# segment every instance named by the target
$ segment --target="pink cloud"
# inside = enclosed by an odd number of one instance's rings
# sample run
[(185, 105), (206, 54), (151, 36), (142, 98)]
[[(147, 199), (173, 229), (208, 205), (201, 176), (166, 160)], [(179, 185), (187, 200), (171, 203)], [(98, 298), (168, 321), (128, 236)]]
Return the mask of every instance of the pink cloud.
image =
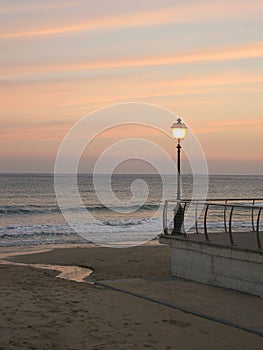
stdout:
[(165, 7), (157, 10), (140, 12), (136, 13), (86, 20), (82, 23), (72, 23), (66, 26), (62, 23), (58, 26), (44, 29), (34, 28), (26, 28), (16, 32), (2, 33), (0, 35), (1, 39), (12, 38), (46, 36), (56, 34), (60, 34), (76, 32), (89, 31), (115, 28), (134, 27), (142, 27), (165, 24), (171, 23), (192, 22), (197, 22), (207, 20), (211, 21), (217, 19), (238, 18), (251, 15), (256, 15), (263, 9), (263, 5), (262, 1), (255, 0), (251, 3), (247, 1), (231, 2), (224, 0), (214, 0), (213, 2), (205, 0), (200, 2), (180, 3), (172, 7)]
[(205, 49), (197, 51), (191, 52), (166, 55), (146, 56), (122, 59), (99, 61), (101, 60), (84, 62), (47, 65), (27, 66), (7, 66), (0, 70), (2, 77), (7, 77), (21, 73), (24, 76), (35, 74), (76, 71), (111, 69), (139, 67), (173, 65), (190, 63), (239, 60), (251, 58), (263, 57), (263, 43), (253, 43), (247, 45), (232, 47), (224, 47), (219, 49), (205, 50)]

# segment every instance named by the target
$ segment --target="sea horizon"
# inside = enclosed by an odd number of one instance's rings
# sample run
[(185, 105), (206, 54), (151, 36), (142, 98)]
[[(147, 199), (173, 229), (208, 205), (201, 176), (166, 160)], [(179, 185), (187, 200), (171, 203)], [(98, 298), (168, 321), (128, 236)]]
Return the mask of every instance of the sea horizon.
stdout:
[[(20, 175), (49, 175), (51, 176), (56, 174), (59, 175), (75, 175), (75, 173), (65, 173), (45, 172), (0, 172), (0, 175), (11, 175), (15, 174)], [(213, 173), (205, 174), (199, 173), (201, 174), (195, 174), (195, 176), (247, 176), (263, 176), (263, 173), (249, 174), (241, 173), (243, 174), (233, 173), (230, 174), (226, 173)], [(96, 175), (141, 175), (160, 176), (160, 174), (154, 173), (148, 173), (129, 172), (125, 173), (96, 173)], [(90, 172), (78, 172), (77, 175), (81, 175), (94, 176), (94, 173)], [(193, 174), (191, 173), (186, 173), (182, 172), (180, 176), (193, 176)], [(177, 176), (177, 174), (167, 173), (162, 174), (165, 176)]]

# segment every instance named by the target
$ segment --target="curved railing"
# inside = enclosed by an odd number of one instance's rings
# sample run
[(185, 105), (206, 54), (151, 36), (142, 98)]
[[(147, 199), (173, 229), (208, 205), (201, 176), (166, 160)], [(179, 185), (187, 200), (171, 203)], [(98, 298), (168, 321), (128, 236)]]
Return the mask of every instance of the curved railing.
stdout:
[[(251, 210), (251, 230), (256, 233), (257, 247), (262, 250), (262, 245), (260, 235), (260, 223), (263, 206), (262, 204), (260, 205), (256, 202), (263, 202), (263, 198), (241, 198), (235, 199), (231, 198), (223, 199), (215, 199), (196, 199), (192, 200), (188, 199), (176, 200), (166, 200), (164, 205), (163, 214), (163, 234), (166, 235), (172, 234), (172, 232), (169, 232), (168, 223), (168, 207), (169, 203), (181, 204), (183, 208), (185, 214), (186, 207), (190, 205), (195, 205), (195, 233), (200, 234), (199, 226), (198, 225), (199, 221), (198, 214), (198, 206), (201, 205), (204, 207), (203, 224), (204, 235), (206, 241), (210, 241), (210, 238), (208, 230), (208, 214), (212, 208), (223, 208), (223, 214), (224, 232), (229, 234), (229, 241), (231, 245), (235, 245), (233, 234), (233, 217), (237, 208), (242, 209)], [(229, 217), (227, 216), (227, 212), (228, 208), (230, 211)], [(241, 205), (240, 202), (247, 202)]]

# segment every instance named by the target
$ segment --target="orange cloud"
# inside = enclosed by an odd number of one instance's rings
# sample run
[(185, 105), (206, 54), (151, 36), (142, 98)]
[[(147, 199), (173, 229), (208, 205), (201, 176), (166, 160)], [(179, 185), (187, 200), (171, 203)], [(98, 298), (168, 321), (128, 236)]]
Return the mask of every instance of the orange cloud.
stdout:
[(233, 130), (237, 131), (248, 130), (258, 130), (258, 129), (263, 127), (263, 120), (256, 119), (254, 120), (231, 120), (231, 118), (227, 120), (208, 122), (207, 121), (207, 125), (208, 126), (199, 128), (200, 127), (194, 128), (193, 128), (195, 132), (199, 134), (203, 133), (220, 132), (224, 131), (224, 132)]
[(144, 27), (148, 26), (172, 23), (177, 23), (193, 21), (211, 20), (221, 18), (225, 19), (230, 18), (238, 18), (241, 16), (246, 16), (246, 18), (251, 14), (256, 14), (263, 9), (263, 5), (262, 1), (253, 1), (253, 4), (247, 1), (240, 1), (237, 3), (224, 0), (214, 0), (213, 2), (209, 1), (182, 3), (172, 7), (158, 9), (158, 10), (143, 12), (128, 14), (116, 16), (100, 18), (93, 20), (91, 19), (80, 24), (76, 23), (66, 26), (62, 22), (61, 26), (44, 29), (39, 29), (35, 28), (17, 32), (3, 33), (0, 36), (1, 39), (12, 38), (46, 36), (56, 34), (62, 34), (67, 33), (97, 30), (128, 27)]
[[(44, 112), (47, 111), (47, 119), (51, 109), (53, 113), (63, 113), (66, 108), (72, 112), (74, 108), (79, 106), (85, 110), (88, 104), (107, 104), (115, 102), (125, 101), (144, 98), (177, 96), (182, 95), (200, 95), (203, 93), (209, 94), (217, 92), (228, 91), (234, 92), (239, 91), (255, 91), (262, 82), (262, 78), (257, 72), (248, 74), (243, 74), (239, 72), (224, 71), (216, 74), (197, 75), (181, 78), (172, 78), (168, 80), (159, 79), (158, 77), (149, 79), (145, 76), (133, 76), (128, 79), (126, 75), (106, 78), (102, 77), (85, 81), (80, 79), (72, 80), (45, 82), (46, 83), (39, 82), (3, 84), (0, 90), (2, 100), (1, 105), (2, 113), (7, 113), (11, 110), (13, 114), (17, 110), (21, 115), (21, 111), (31, 112), (44, 108)], [(141, 84), (142, 78), (144, 78), (143, 84)]]
[(235, 126), (246, 127), (252, 126), (251, 127), (259, 126), (263, 126), (263, 120), (256, 119), (254, 120), (249, 119), (247, 120), (232, 120), (228, 119), (230, 120), (226, 120), (216, 121), (212, 122), (211, 124), (215, 126), (222, 126), (220, 127), (232, 126), (237, 127)]
[(201, 50), (197, 52), (181, 53), (163, 56), (164, 55), (153, 56), (137, 57), (126, 59), (121, 59), (102, 61), (81, 62), (73, 64), (62, 64), (35, 66), (31, 66), (3, 67), (1, 73), (2, 77), (8, 77), (14, 75), (16, 76), (20, 73), (24, 75), (50, 73), (58, 72), (81, 71), (99, 69), (97, 70), (106, 69), (127, 68), (153, 66), (161, 66), (202, 62), (224, 61), (237, 60), (252, 58), (263, 57), (263, 43), (254, 43), (248, 45), (233, 47), (216, 49), (207, 51), (208, 50)]
[(3, 129), (1, 123), (0, 124), (1, 129), (0, 134), (1, 143), (10, 142), (27, 141), (25, 142), (39, 141), (37, 142), (46, 141), (57, 141), (62, 140), (64, 136), (69, 129), (73, 125), (66, 122), (65, 121), (62, 125), (58, 125), (54, 126), (51, 121), (51, 125), (32, 125), (32, 121), (30, 122), (26, 121), (24, 122), (19, 122), (15, 123), (14, 121), (8, 125), (8, 123), (4, 123), (6, 124)]

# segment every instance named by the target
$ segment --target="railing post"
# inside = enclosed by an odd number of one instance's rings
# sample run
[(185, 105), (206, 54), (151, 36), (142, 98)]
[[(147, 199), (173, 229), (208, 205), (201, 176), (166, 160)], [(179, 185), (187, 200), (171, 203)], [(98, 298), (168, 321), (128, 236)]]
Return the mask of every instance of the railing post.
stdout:
[(195, 225), (196, 233), (199, 234), (198, 227), (198, 219), (197, 215), (198, 211), (198, 201), (196, 201), (195, 217)]
[(260, 208), (258, 213), (257, 222), (257, 228), (256, 232), (257, 236), (257, 240), (258, 248), (261, 249), (262, 249), (262, 247), (260, 237), (260, 217), (262, 209), (263, 208)]
[(254, 218), (254, 209), (255, 199), (253, 199), (252, 206), (252, 212), (251, 216), (252, 224), (252, 230), (255, 231)]
[(185, 220), (184, 222), (185, 214), (185, 212), (187, 204), (187, 202), (185, 202), (183, 208), (183, 218), (182, 229), (182, 233), (183, 233), (185, 238), (187, 238), (187, 236), (185, 230), (184, 224)]
[(208, 233), (207, 228), (207, 217), (209, 206), (209, 204), (207, 204), (205, 212), (204, 221), (204, 230), (206, 241), (209, 241)]
[[(225, 232), (228, 232), (227, 228), (226, 215), (227, 210), (227, 206), (224, 206), (224, 224)], [(227, 200), (225, 200), (225, 204), (227, 204)]]
[(167, 210), (168, 202), (166, 199), (165, 202), (163, 210), (163, 231), (164, 235), (167, 235), (168, 234), (167, 219)]
[(234, 242), (232, 234), (232, 219), (234, 207), (233, 205), (231, 208), (229, 220), (229, 236), (231, 245), (234, 245)]

